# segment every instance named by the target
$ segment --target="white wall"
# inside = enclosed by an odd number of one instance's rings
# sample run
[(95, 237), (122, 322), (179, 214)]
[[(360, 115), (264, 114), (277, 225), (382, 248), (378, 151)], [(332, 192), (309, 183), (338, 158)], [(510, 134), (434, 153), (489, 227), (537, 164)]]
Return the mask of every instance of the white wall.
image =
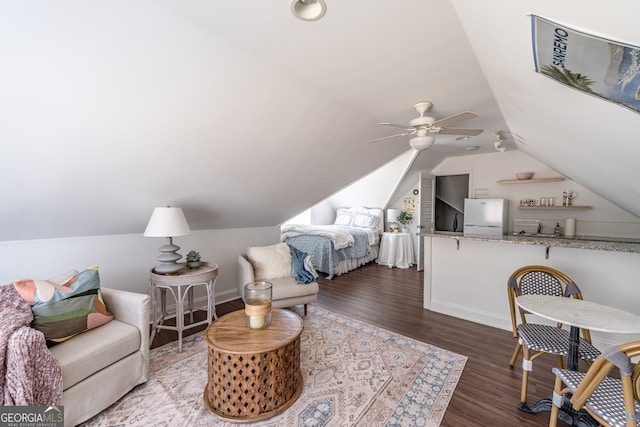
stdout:
[[(135, 234), (104, 236), (88, 236), (84, 237), (0, 242), (0, 257), (3, 267), (0, 273), (0, 284), (8, 284), (16, 280), (27, 278), (38, 279), (45, 279), (69, 270), (82, 270), (93, 265), (99, 265), (102, 286), (142, 293), (148, 293), (148, 273), (157, 263), (155, 259), (159, 253), (157, 249), (164, 243), (164, 239), (143, 237), (141, 233)], [(236, 298), (237, 255), (246, 251), (247, 246), (279, 243), (279, 227), (261, 227), (217, 230), (191, 231), (193, 235), (175, 238), (174, 243), (182, 248), (178, 252), (184, 256), (191, 249), (199, 250), (203, 260), (220, 265), (215, 291), (217, 302)]]
[(360, 206), (384, 209), (388, 207), (389, 199), (402, 182), (407, 171), (415, 159), (417, 152), (411, 148), (386, 164), (367, 175), (331, 196), (328, 201), (333, 208)]

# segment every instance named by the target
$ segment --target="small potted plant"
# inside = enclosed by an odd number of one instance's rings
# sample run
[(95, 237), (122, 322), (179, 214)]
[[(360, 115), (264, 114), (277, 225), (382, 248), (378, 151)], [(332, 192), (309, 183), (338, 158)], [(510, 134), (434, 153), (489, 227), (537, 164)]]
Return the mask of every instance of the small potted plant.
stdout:
[(402, 224), (402, 232), (406, 233), (408, 230), (407, 225), (412, 222), (413, 218), (412, 214), (405, 211), (403, 211), (397, 216), (396, 220), (401, 224)]
[(201, 264), (201, 258), (200, 253), (194, 250), (192, 250), (187, 253), (186, 257), (187, 265), (188, 268), (195, 269), (199, 268)]

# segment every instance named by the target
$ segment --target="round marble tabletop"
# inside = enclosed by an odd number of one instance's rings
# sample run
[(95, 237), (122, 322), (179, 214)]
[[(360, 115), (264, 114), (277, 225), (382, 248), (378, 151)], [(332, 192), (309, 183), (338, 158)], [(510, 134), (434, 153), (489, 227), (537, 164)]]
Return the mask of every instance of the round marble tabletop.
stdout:
[(556, 322), (587, 329), (611, 333), (628, 334), (635, 334), (640, 333), (640, 316), (612, 307), (588, 301), (564, 297), (541, 295), (523, 295), (516, 298), (517, 305), (528, 312)]

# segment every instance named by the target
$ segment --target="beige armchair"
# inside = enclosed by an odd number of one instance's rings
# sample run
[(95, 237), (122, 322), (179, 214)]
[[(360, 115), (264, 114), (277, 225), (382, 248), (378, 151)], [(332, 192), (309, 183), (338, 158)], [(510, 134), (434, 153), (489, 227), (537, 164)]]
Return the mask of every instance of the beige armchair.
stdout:
[(253, 266), (245, 254), (238, 255), (238, 290), (241, 297), (242, 297), (245, 284), (258, 280), (264, 280), (272, 283), (272, 308), (284, 308), (304, 304), (304, 314), (307, 315), (307, 304), (317, 301), (317, 296), (319, 289), (318, 283), (316, 281), (306, 284), (298, 284), (292, 276), (279, 278), (265, 279), (267, 278), (256, 277)]

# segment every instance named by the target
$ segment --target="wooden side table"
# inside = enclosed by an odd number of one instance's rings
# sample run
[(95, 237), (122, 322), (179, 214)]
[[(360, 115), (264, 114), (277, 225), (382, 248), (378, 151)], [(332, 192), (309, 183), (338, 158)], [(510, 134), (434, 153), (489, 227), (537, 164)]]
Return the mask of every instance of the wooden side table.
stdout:
[[(213, 318), (217, 318), (215, 310), (215, 283), (218, 273), (218, 264), (203, 263), (198, 269), (190, 269), (185, 266), (177, 274), (165, 275), (158, 274), (151, 270), (150, 275), (151, 310), (152, 320), (152, 331), (150, 341), (152, 341), (158, 329), (172, 330), (178, 332), (178, 352), (182, 351), (182, 334), (184, 330), (205, 324), (211, 324)], [(204, 286), (207, 293), (206, 319), (194, 324), (193, 312), (196, 308), (193, 299), (193, 289), (197, 286)], [(176, 326), (163, 325), (167, 318), (166, 307), (166, 296), (167, 290), (171, 293), (176, 304)], [(187, 310), (190, 315), (190, 323), (185, 326), (184, 317), (184, 308), (185, 296), (187, 300)], [(155, 313), (159, 306), (160, 316)], [(158, 302), (158, 291), (160, 295), (160, 302)]]
[(274, 309), (272, 313), (272, 324), (264, 330), (250, 330), (245, 324), (244, 310), (239, 310), (222, 316), (207, 328), (206, 337), (208, 348), (208, 382), (204, 391), (204, 402), (209, 411), (223, 420), (239, 423), (247, 423), (266, 419), (282, 413), (286, 409), (300, 396), (303, 386), (302, 372), (300, 366), (300, 336), (303, 329), (302, 319), (296, 314), (288, 310)]

